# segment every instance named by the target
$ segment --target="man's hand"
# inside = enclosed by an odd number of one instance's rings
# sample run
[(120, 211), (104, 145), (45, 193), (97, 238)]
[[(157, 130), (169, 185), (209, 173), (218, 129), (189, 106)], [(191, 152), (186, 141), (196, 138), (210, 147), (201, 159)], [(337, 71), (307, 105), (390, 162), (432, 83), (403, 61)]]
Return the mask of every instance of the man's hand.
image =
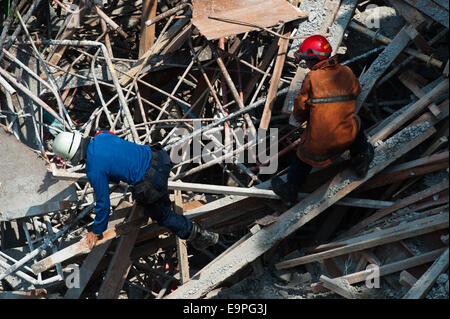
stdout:
[(89, 232), (87, 235), (87, 242), (89, 249), (92, 249), (95, 245), (98, 240), (99, 239), (97, 235), (96, 236), (93, 232)]

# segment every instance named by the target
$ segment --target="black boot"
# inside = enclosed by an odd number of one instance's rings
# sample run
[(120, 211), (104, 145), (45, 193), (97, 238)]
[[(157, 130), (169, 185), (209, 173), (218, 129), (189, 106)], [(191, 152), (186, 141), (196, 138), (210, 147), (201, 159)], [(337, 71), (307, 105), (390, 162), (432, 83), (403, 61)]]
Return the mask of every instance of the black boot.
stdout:
[(292, 183), (288, 182), (283, 182), (281, 178), (277, 176), (274, 176), (271, 181), (272, 189), (288, 206), (292, 206), (293, 204), (297, 202), (298, 193), (300, 188), (296, 185)]
[(218, 242), (219, 236), (217, 233), (206, 230), (200, 227), (196, 222), (192, 222), (192, 229), (187, 241), (191, 243), (194, 248), (198, 250), (203, 250), (210, 246), (214, 245)]
[(366, 175), (369, 169), (370, 164), (372, 161), (374, 157), (374, 150), (373, 146), (369, 143), (367, 143), (367, 147), (365, 151), (362, 153), (355, 154), (355, 155), (351, 157), (351, 162), (353, 166), (357, 176), (360, 178), (364, 178)]

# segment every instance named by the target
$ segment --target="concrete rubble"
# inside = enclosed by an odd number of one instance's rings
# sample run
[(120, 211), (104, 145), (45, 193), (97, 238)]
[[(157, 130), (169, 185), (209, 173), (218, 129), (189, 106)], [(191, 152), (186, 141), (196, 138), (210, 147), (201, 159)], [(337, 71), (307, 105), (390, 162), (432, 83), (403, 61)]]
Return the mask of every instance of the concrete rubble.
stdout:
[[(340, 298), (363, 299), (449, 299), (448, 258), (448, 162), (449, 108), (448, 3), (440, 0), (272, 0), (268, 1), (144, 0), (0, 0), (0, 72), (0, 299), (179, 299), (313, 299)], [(347, 152), (328, 168), (312, 170), (295, 206), (287, 207), (270, 188), (270, 179), (274, 173), (284, 178), (302, 131), (288, 124), (295, 97), (308, 70), (305, 64), (295, 64), (294, 54), (304, 39), (313, 33), (326, 36), (340, 62), (350, 67), (360, 80), (363, 90), (357, 101), (357, 111), (376, 154), (366, 178), (359, 179), (354, 175)], [(134, 215), (134, 201), (129, 184), (110, 184), (111, 214), (105, 241), (91, 250), (82, 245), (95, 217), (95, 196), (82, 165), (74, 167), (53, 154), (52, 143), (59, 131), (78, 131), (85, 136), (94, 136), (99, 130), (109, 130), (124, 139), (140, 144), (161, 143), (175, 163), (168, 182), (174, 210), (221, 234), (219, 244), (200, 252), (187, 244), (187, 252), (173, 234), (145, 217)], [(179, 150), (195, 151), (198, 145), (203, 151), (199, 157), (180, 155)], [(265, 153), (256, 150), (255, 133), (265, 140)], [(265, 171), (275, 163), (277, 172)]]

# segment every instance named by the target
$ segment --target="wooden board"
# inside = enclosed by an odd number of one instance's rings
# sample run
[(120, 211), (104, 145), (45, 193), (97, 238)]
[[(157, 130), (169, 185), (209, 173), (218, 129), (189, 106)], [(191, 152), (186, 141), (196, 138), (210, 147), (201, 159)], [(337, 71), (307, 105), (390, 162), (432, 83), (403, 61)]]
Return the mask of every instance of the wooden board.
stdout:
[[(116, 299), (119, 295), (125, 279), (131, 266), (131, 262), (130, 255), (136, 241), (136, 239), (139, 233), (139, 228), (135, 227), (132, 231), (125, 235), (122, 235), (117, 246), (113, 257), (110, 263), (103, 282), (98, 293), (98, 299)], [(141, 206), (135, 204), (130, 214), (129, 221), (132, 222), (138, 219), (140, 214), (143, 209)]]
[[(90, 279), (100, 262), (105, 256), (105, 254), (112, 242), (112, 239), (95, 246), (88, 255), (84, 261), (80, 269), (80, 282), (78, 287), (69, 288), (64, 295), (64, 299), (77, 299), (79, 298), (89, 282)], [(129, 211), (132, 207), (132, 204), (128, 202), (123, 202), (117, 207), (108, 223), (108, 228), (112, 228), (116, 224), (123, 220), (121, 217), (118, 221), (113, 218), (123, 212)]]
[[(402, 72), (398, 78), (410, 91), (420, 99), (421, 98), (426, 94), (424, 93), (419, 85), (420, 85), (415, 77), (415, 74), (411, 71), (406, 71)], [(428, 109), (431, 111), (434, 116), (438, 116), (440, 112), (439, 108), (433, 102), (428, 105)]]
[(407, 197), (386, 208), (380, 210), (360, 222), (356, 225), (351, 228), (346, 234), (350, 235), (354, 234), (363, 229), (371, 223), (382, 218), (395, 211), (408, 206), (421, 200), (431, 196), (444, 190), (449, 188), (449, 182), (450, 181), (446, 180), (425, 190)]
[(359, 79), (361, 86), (361, 92), (356, 101), (355, 113), (357, 113), (365, 102), (372, 91), (377, 81), (384, 73), (401, 52), (407, 47), (411, 39), (407, 30), (408, 26), (404, 26), (395, 37), (378, 56), (371, 65), (368, 70), (361, 75)]
[(412, 6), (425, 14), (448, 29), (449, 27), (449, 15), (448, 11), (444, 10), (441, 6), (430, 0), (403, 0), (408, 4)]
[[(186, 240), (183, 240), (178, 237), (176, 239), (177, 252), (178, 262), (178, 267), (180, 271), (181, 276), (181, 283), (183, 284), (188, 281), (190, 277), (188, 257)], [(183, 207), (183, 203), (181, 193), (181, 191), (174, 191), (175, 199), (175, 213), (182, 215), (184, 210)]]
[(402, 0), (388, 0), (389, 2), (395, 9), (397, 11), (403, 16), (406, 21), (416, 28), (420, 28), (422, 26), (426, 23), (426, 20), (420, 12), (416, 9), (407, 4)]
[(402, 299), (417, 299), (424, 298), (426, 294), (431, 288), (440, 274), (444, 272), (448, 268), (449, 262), (449, 250), (448, 247), (445, 251), (431, 266), (416, 282), (408, 292)]
[(284, 0), (268, 0), (264, 1), (246, 0), (230, 0), (226, 1), (216, 0), (193, 0), (193, 15), (192, 22), (207, 39), (211, 40), (260, 29), (257, 27), (224, 22), (207, 18), (210, 17), (225, 18), (235, 20), (243, 21), (265, 27), (275, 26), (281, 22), (286, 23), (295, 20), (307, 17), (307, 14), (301, 11)]
[(153, 46), (155, 38), (155, 26), (154, 24), (148, 27), (145, 24), (146, 21), (155, 17), (157, 8), (157, 0), (143, 0), (141, 22), (141, 30), (139, 46), (139, 59)]
[[(444, 249), (438, 249), (427, 253), (404, 259), (403, 260), (383, 265), (379, 268), (380, 276), (384, 276), (421, 265), (432, 262), (441, 255), (444, 251)], [(351, 284), (355, 284), (356, 283), (365, 281), (372, 272), (372, 270), (365, 270), (346, 275), (340, 278), (345, 279)], [(316, 289), (318, 285), (313, 283), (311, 288)]]
[[(429, 217), (421, 221), (425, 224), (417, 223), (411, 223), (413, 226), (407, 229), (396, 231), (391, 228), (376, 232), (373, 234), (365, 235), (351, 239), (351, 243), (343, 246), (317, 253), (281, 262), (274, 266), (278, 269), (285, 269), (313, 262), (322, 260), (373, 247), (400, 240), (417, 236), (438, 230), (448, 228), (448, 215), (443, 216), (445, 217), (437, 218), (434, 216)], [(424, 220), (429, 221), (431, 222), (425, 222)], [(398, 228), (402, 228), (399, 225)]]
[[(283, 69), (288, 47), (289, 43), (288, 39), (279, 38), (279, 47), (274, 69), (270, 83), (269, 91), (268, 91), (263, 113), (259, 127), (260, 128), (267, 130), (269, 127), (272, 110), (274, 104), (276, 99), (276, 93), (278, 89), (279, 83)], [(289, 36), (291, 32), (285, 32), (283, 36)]]
[(326, 277), (328, 276), (321, 275), (319, 279), (322, 283), (324, 287), (342, 296), (347, 299), (355, 299), (355, 296), (351, 286), (350, 285), (347, 280), (340, 278), (333, 279)]

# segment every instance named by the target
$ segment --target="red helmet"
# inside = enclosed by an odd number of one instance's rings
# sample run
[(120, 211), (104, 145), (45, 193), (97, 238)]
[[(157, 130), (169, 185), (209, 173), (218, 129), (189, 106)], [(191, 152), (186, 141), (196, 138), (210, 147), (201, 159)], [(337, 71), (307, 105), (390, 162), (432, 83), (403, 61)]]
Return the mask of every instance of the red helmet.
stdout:
[(295, 55), (298, 60), (302, 59), (309, 60), (323, 60), (329, 58), (331, 54), (332, 50), (331, 46), (327, 39), (320, 35), (314, 35), (305, 39), (300, 46), (298, 51)]

